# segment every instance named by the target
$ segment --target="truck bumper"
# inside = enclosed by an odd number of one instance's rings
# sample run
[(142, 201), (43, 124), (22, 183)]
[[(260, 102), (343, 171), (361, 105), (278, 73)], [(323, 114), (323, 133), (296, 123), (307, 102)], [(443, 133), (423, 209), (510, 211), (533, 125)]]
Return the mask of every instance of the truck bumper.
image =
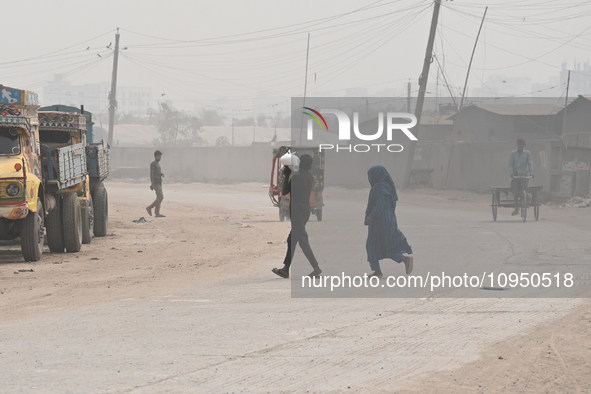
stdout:
[(21, 202), (11, 203), (0, 203), (0, 218), (5, 218), (11, 220), (17, 220), (26, 217), (29, 211), (28, 204), (25, 200)]

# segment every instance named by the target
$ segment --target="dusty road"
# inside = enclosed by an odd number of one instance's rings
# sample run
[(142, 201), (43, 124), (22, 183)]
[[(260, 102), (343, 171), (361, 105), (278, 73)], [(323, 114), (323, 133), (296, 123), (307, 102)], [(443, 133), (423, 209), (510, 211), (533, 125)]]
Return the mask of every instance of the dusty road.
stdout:
[[(133, 220), (145, 215), (144, 208), (154, 196), (145, 185), (110, 182), (110, 236), (95, 240), (78, 254), (44, 254), (41, 263), (22, 263), (18, 245), (0, 245), (0, 393), (283, 393), (500, 392), (591, 393), (591, 310), (589, 300), (533, 298), (453, 298), (453, 293), (421, 298), (291, 298), (291, 281), (278, 278), (269, 271), (282, 262), (289, 223), (279, 223), (262, 184), (225, 185), (191, 184), (165, 185), (164, 218), (137, 225)], [(450, 191), (417, 190), (401, 193), (397, 218), (414, 248), (417, 273), (453, 265), (463, 267), (474, 260), (491, 271), (518, 264), (591, 265), (589, 249), (591, 209), (543, 208), (541, 222), (521, 224), (501, 210), (497, 224), (490, 222), (489, 197)], [(328, 255), (342, 230), (356, 223), (343, 218), (342, 211), (359, 210), (362, 219), (367, 190), (328, 189), (323, 222), (309, 222), (312, 245), (325, 271), (333, 270), (335, 260), (346, 260), (361, 273), (370, 271), (363, 260), (363, 237), (349, 241), (337, 255)], [(385, 274), (400, 274), (401, 267), (383, 263)], [(297, 260), (295, 270), (308, 270), (303, 261)]]

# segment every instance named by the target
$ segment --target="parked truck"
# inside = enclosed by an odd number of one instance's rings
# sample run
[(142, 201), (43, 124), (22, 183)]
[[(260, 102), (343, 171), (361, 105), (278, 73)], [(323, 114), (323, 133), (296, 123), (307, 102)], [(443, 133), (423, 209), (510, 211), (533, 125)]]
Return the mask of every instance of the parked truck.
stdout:
[(11, 240), (20, 237), (22, 255), (26, 261), (37, 261), (41, 259), (44, 242), (45, 210), (50, 209), (51, 201), (46, 198), (40, 160), (40, 146), (38, 138), (38, 101), (36, 93), (0, 85), (0, 239)]
[(102, 182), (108, 173), (108, 155), (102, 144), (87, 144), (87, 118), (83, 112), (43, 111), (39, 110), (39, 136), (41, 144), (42, 161), (47, 192), (55, 196), (57, 206), (48, 216), (46, 225), (48, 246), (52, 252), (78, 252), (83, 244), (90, 243), (94, 235), (101, 236), (106, 235), (108, 223), (108, 198), (106, 190)]
[[(100, 237), (106, 236), (108, 227), (108, 193), (104, 183), (110, 171), (109, 160), (109, 147), (102, 141), (94, 142), (92, 113), (84, 110), (83, 105), (79, 108), (71, 106), (59, 105), (40, 107), (39, 111), (41, 119), (48, 118), (46, 122), (42, 121), (40, 127), (41, 139), (48, 138), (54, 138), (51, 133), (61, 132), (55, 129), (61, 118), (72, 116), (72, 119), (78, 119), (75, 133), (72, 126), (69, 130), (70, 135), (69, 144), (83, 143), (85, 149), (87, 176), (84, 189), (77, 192), (81, 201), (83, 224), (83, 243), (90, 243), (93, 236)], [(51, 121), (50, 117), (54, 117), (56, 121)], [(67, 139), (65, 133), (62, 137)]]

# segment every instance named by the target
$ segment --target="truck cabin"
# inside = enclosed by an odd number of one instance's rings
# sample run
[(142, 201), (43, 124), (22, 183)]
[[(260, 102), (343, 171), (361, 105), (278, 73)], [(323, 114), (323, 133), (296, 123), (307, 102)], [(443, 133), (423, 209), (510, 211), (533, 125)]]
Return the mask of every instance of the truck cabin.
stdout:
[(16, 128), (0, 127), (0, 156), (15, 156), (20, 155), (22, 149), (21, 140), (19, 129)]
[(57, 112), (46, 112), (40, 111), (39, 114), (40, 125), (39, 130), (39, 137), (40, 143), (49, 147), (54, 148), (77, 144), (85, 142), (85, 116), (73, 113)]
[(28, 130), (20, 127), (12, 127), (0, 126), (0, 159), (5, 158), (12, 158), (23, 155), (28, 158), (31, 157), (31, 152), (35, 150), (31, 142), (31, 138)]
[[(25, 188), (21, 180), (24, 173), (20, 172), (25, 164), (28, 171), (29, 167), (29, 163), (33, 163), (28, 159), (31, 157), (31, 146), (29, 146), (30, 137), (27, 130), (19, 127), (5, 126), (0, 126), (0, 199), (13, 199), (15, 198), (26, 199)], [(0, 229), (0, 236), (3, 230)]]
[(64, 145), (68, 145), (73, 144), (73, 139), (71, 133), (67, 131), (55, 130), (45, 130), (41, 129), (39, 135), (40, 142), (44, 144), (48, 144), (52, 145), (55, 144)]

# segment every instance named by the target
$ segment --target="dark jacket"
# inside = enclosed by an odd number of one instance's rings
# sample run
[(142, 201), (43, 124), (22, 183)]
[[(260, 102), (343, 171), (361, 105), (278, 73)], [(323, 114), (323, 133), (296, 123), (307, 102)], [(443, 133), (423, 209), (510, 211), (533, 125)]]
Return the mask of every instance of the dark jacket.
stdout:
[(283, 194), (291, 193), (290, 206), (290, 216), (292, 222), (306, 222), (309, 220), (310, 212), (310, 205), (309, 200), (314, 180), (312, 175), (307, 171), (300, 170), (300, 172), (293, 174), (289, 180), (284, 183)]

